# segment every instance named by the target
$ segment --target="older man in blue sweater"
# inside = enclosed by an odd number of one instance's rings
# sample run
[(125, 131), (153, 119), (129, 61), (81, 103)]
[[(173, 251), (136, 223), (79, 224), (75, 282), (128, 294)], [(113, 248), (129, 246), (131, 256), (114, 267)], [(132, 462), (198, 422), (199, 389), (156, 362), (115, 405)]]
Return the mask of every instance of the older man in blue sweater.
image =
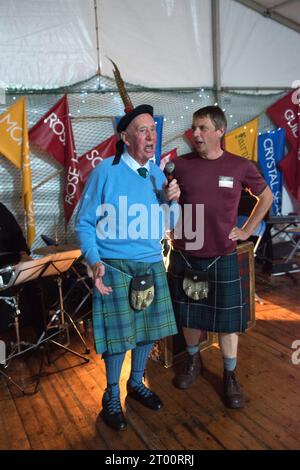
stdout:
[(156, 140), (156, 130), (153, 118), (153, 108), (148, 105), (140, 105), (123, 116), (118, 125), (117, 129), (121, 137), (117, 145), (116, 156), (107, 159), (94, 169), (86, 185), (79, 209), (75, 228), (82, 251), (93, 272), (94, 283), (93, 310), (94, 335), (96, 352), (102, 354), (106, 366), (107, 386), (102, 399), (102, 416), (107, 425), (116, 430), (126, 429), (127, 423), (121, 407), (119, 382), (122, 366), (127, 349), (132, 351), (131, 373), (127, 385), (128, 396), (153, 410), (159, 410), (163, 405), (159, 397), (143, 384), (143, 377), (146, 363), (154, 341), (177, 332), (173, 310), (168, 288), (162, 254), (161, 240), (164, 235), (166, 216), (172, 216), (176, 219), (177, 200), (180, 194), (179, 187), (175, 179), (168, 185), (162, 172), (150, 159), (154, 156)]

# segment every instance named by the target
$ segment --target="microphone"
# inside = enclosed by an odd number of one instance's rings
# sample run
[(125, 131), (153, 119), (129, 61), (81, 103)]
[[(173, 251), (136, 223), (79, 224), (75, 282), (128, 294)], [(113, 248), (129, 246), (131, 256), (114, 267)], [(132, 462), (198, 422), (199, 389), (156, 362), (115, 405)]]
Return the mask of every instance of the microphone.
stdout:
[(170, 162), (167, 162), (164, 169), (164, 173), (166, 177), (168, 182), (167, 184), (169, 187), (170, 182), (172, 181), (174, 177), (175, 165), (173, 161), (168, 161)]

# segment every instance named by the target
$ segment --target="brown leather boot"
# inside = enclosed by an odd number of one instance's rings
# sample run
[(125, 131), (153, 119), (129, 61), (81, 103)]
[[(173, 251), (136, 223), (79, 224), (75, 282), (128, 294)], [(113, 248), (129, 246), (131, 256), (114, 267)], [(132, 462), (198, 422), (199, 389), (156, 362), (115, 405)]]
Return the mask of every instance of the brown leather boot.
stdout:
[(226, 406), (230, 408), (237, 409), (242, 408), (245, 404), (245, 399), (242, 391), (235, 374), (235, 369), (232, 371), (228, 371), (224, 370), (223, 380), (224, 390), (224, 395)]
[(203, 366), (201, 357), (199, 351), (193, 355), (188, 354), (187, 362), (186, 362), (184, 371), (179, 374), (175, 377), (174, 382), (175, 386), (181, 389), (186, 389), (192, 385), (195, 381), (198, 376), (202, 373)]

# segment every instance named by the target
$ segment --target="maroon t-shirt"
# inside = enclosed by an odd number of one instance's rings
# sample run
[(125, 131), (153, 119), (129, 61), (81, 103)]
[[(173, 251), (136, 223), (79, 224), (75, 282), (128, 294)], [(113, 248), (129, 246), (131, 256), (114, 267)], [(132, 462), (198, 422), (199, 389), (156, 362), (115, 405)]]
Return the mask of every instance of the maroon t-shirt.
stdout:
[[(236, 242), (228, 238), (229, 233), (236, 224), (238, 207), (242, 189), (250, 190), (252, 194), (258, 196), (268, 185), (253, 163), (246, 159), (224, 151), (220, 158), (213, 160), (203, 159), (194, 152), (175, 159), (175, 175), (181, 190), (181, 196), (179, 202), (181, 206), (184, 223), (182, 233), (182, 238), (172, 240), (173, 247), (193, 256), (200, 257), (212, 257), (233, 252), (236, 248)], [(196, 237), (191, 238), (192, 233), (197, 230), (198, 241), (201, 237), (204, 241), (203, 247), (199, 249), (195, 243)], [(197, 204), (204, 204), (204, 219), (201, 215), (201, 210)], [(179, 231), (176, 236), (181, 236)], [(188, 248), (186, 243), (191, 244)], [(191, 205), (188, 209), (187, 204)]]

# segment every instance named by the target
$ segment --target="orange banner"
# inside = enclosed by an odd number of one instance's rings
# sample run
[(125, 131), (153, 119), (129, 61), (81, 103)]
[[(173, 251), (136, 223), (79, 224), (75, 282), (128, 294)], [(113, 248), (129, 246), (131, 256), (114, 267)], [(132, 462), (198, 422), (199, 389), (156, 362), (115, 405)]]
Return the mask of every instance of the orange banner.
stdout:
[(237, 128), (231, 131), (225, 135), (225, 149), (229, 152), (256, 162), (258, 158), (257, 153), (258, 124), (258, 117)]
[(35, 227), (32, 194), (32, 187), (30, 163), (30, 155), (28, 141), (27, 116), (26, 113), (26, 99), (23, 97), (13, 105), (4, 113), (0, 117), (0, 153), (14, 164), (18, 169), (22, 169), (23, 181), (22, 190), (23, 206), (26, 213), (27, 242), (30, 248), (35, 238)]

